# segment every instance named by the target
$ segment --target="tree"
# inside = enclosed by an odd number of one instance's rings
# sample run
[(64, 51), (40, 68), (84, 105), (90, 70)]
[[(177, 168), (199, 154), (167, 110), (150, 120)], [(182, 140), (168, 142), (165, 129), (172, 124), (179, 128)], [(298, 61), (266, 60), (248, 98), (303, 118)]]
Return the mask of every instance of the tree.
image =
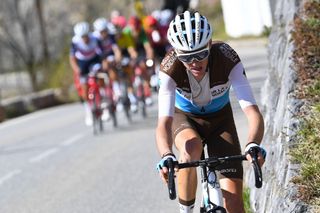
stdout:
[(39, 36), (38, 29), (35, 24), (35, 19), (36, 21), (33, 5), (34, 1), (8, 0), (1, 0), (2, 8), (6, 8), (0, 12), (2, 12), (0, 30), (0, 42), (4, 47), (8, 49), (13, 53), (14, 59), (14, 63), (16, 66), (25, 67), (29, 75), (31, 82), (33, 91), (36, 91), (38, 89), (37, 84), (37, 78), (36, 65), (40, 58), (40, 54), (38, 42), (39, 40)]

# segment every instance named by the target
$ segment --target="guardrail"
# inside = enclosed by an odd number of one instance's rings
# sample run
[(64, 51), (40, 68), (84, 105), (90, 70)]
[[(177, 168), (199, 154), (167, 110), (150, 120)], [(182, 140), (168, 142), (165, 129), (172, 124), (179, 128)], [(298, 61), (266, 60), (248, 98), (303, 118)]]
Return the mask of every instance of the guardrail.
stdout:
[(11, 118), (26, 114), (37, 110), (54, 106), (59, 105), (63, 103), (59, 97), (61, 96), (61, 90), (59, 89), (47, 89), (49, 90), (44, 90), (39, 92), (33, 93), (23, 96), (19, 96), (2, 100), (0, 104), (0, 122), (1, 122), (9, 118)]

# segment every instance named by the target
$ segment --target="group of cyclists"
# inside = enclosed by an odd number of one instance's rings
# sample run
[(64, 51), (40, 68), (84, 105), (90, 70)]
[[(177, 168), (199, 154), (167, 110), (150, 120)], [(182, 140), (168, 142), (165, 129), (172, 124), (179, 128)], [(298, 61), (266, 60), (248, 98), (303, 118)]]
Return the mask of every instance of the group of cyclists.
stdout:
[[(151, 97), (152, 89), (156, 90), (157, 86), (156, 74), (158, 65), (170, 46), (166, 38), (166, 34), (168, 26), (173, 14), (167, 11), (155, 13), (152, 15), (134, 15), (127, 18), (115, 10), (111, 14), (109, 19), (102, 17), (97, 18), (91, 25), (87, 21), (80, 22), (75, 24), (73, 29), (74, 33), (71, 44), (70, 53), (70, 64), (73, 70), (75, 85), (83, 103), (85, 111), (85, 123), (92, 126), (92, 115), (88, 99), (88, 76), (92, 73), (102, 72), (107, 74), (106, 87), (112, 88), (112, 98), (115, 104), (120, 108), (119, 98), (122, 92), (120, 83), (126, 83), (126, 93), (130, 102), (130, 110), (135, 113), (138, 109), (138, 98), (135, 89), (135, 77), (139, 76), (143, 81), (144, 102), (150, 106), (153, 102)], [(102, 120), (108, 120), (109, 115), (106, 110), (102, 116)]]

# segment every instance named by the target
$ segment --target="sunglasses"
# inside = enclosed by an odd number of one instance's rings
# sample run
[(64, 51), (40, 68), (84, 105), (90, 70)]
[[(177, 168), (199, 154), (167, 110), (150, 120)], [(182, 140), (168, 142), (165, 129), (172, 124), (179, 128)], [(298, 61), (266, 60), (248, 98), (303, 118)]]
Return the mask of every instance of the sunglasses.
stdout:
[(177, 53), (177, 57), (181, 62), (190, 63), (194, 61), (194, 60), (199, 61), (201, 61), (205, 59), (209, 56), (209, 46), (204, 49), (195, 52), (189, 53)]

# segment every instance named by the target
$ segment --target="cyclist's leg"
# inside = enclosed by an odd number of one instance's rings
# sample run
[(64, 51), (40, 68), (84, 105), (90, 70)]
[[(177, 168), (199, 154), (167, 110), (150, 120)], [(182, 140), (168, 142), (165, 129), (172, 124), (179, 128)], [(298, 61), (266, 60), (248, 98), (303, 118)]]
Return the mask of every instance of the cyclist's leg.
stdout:
[[(223, 165), (216, 168), (221, 172), (220, 179), (220, 183), (224, 200), (224, 205), (226, 209), (229, 213), (240, 213), (244, 212), (243, 200), (242, 196), (243, 172), (242, 163), (238, 161), (234, 161)], [(232, 114), (230, 113), (226, 113), (227, 116), (220, 122), (219, 128), (215, 129), (217, 130), (211, 134), (208, 144), (208, 148), (209, 156), (218, 156), (237, 155), (241, 154), (241, 150)]]
[[(173, 130), (175, 142), (176, 147), (179, 152), (179, 162), (188, 162), (200, 159), (203, 147), (201, 139), (196, 131), (193, 127), (188, 121), (187, 117), (181, 113), (175, 113), (173, 125)], [(195, 201), (197, 185), (197, 174), (195, 168), (190, 168), (186, 169), (180, 170), (177, 174), (180, 209), (180, 212), (192, 212)]]
[(226, 210), (230, 213), (244, 213), (243, 196), (242, 198), (243, 188), (243, 180), (239, 178), (221, 178), (220, 181), (221, 186), (224, 199), (224, 203)]
[[(192, 161), (199, 160), (201, 156), (203, 146), (202, 145), (202, 141), (194, 130), (189, 128), (186, 128), (177, 134), (175, 139), (175, 143), (176, 147), (179, 152), (179, 162), (188, 162)], [(189, 208), (188, 207), (192, 208), (195, 202), (196, 191), (197, 187), (197, 175), (196, 168), (189, 168), (187, 169), (183, 169), (179, 171), (177, 175), (178, 185), (179, 199), (179, 203), (183, 205), (179, 207)], [(183, 212), (192, 212), (190, 211), (180, 211)]]

